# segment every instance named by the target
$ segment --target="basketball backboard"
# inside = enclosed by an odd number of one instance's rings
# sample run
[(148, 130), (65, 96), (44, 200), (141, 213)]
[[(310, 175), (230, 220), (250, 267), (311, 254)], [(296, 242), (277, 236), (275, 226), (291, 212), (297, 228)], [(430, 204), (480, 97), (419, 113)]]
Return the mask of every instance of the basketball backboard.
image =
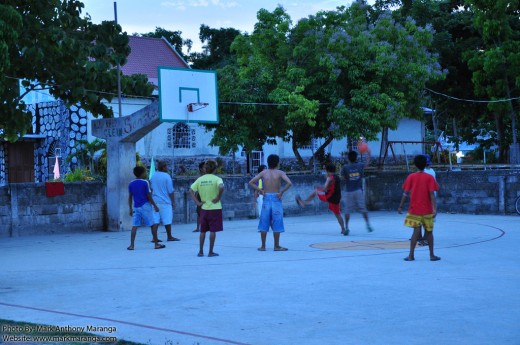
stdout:
[(208, 123), (218, 123), (218, 104), (216, 72), (207, 70), (198, 70), (182, 68), (178, 68), (158, 67), (160, 120), (164, 122), (185, 122)]

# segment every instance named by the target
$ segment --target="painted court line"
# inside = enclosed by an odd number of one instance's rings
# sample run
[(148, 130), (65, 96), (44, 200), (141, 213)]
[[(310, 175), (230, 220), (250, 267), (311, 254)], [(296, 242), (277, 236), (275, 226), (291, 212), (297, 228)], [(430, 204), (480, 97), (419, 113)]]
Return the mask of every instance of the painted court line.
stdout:
[(152, 326), (136, 323), (119, 320), (112, 319), (100, 317), (77, 314), (68, 312), (64, 312), (46, 309), (27, 306), (18, 305), (0, 302), (0, 305), (8, 307), (23, 309), (35, 310), (37, 311), (57, 314), (73, 316), (82, 318), (86, 318), (98, 320), (118, 323), (137, 327), (168, 332), (183, 335), (201, 338), (220, 342), (228, 344), (243, 345), (250, 345), (252, 344), (238, 342), (230, 340), (224, 339), (208, 336), (187, 332), (164, 328)]

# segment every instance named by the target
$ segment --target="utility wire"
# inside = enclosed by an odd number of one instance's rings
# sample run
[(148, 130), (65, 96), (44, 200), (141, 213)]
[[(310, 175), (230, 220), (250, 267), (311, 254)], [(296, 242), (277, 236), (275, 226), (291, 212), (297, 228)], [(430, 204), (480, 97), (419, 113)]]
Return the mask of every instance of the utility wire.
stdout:
[(477, 100), (465, 99), (459, 98), (445, 94), (432, 90), (428, 88), (424, 88), (428, 91), (435, 94), (451, 99), (459, 101), (475, 103), (494, 103), (505, 102), (509, 102), (513, 100), (517, 100), (520, 99), (520, 97), (511, 98), (507, 99), (491, 100)]

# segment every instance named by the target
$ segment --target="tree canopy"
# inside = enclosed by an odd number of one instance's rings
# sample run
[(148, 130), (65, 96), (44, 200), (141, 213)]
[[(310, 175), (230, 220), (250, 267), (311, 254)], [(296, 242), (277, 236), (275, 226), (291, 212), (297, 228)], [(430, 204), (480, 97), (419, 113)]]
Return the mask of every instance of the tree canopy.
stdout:
[[(423, 89), (427, 81), (442, 78), (443, 74), (436, 56), (429, 51), (433, 37), (432, 28), (419, 26), (411, 19), (402, 24), (394, 22), (389, 12), (371, 14), (369, 6), (363, 1), (358, 1), (348, 8), (340, 7), (335, 11), (319, 12), (315, 15), (301, 20), (293, 26), (290, 17), (280, 5), (272, 12), (263, 9), (258, 12), (254, 31), (250, 34), (238, 35), (232, 45), (232, 50), (236, 53), (238, 66), (227, 66), (218, 72), (225, 75), (218, 79), (233, 85), (248, 85), (248, 88), (239, 91), (231, 89), (219, 82), (219, 100), (237, 99), (244, 103), (264, 103), (251, 111), (244, 107), (236, 107), (232, 113), (221, 112), (221, 132), (216, 132), (214, 143), (221, 143), (231, 136), (234, 142), (248, 150), (255, 149), (277, 137), (292, 139), (294, 153), (299, 158), (298, 147), (309, 143), (312, 138), (326, 138), (321, 150), (334, 138), (365, 136), (373, 140), (383, 127), (395, 128), (401, 118), (419, 115)], [(242, 117), (242, 112), (247, 113), (247, 118), (260, 128), (255, 141), (256, 147), (251, 147), (250, 132), (235, 131), (225, 126), (235, 126), (237, 121), (225, 121), (227, 116)]]
[[(83, 108), (96, 116), (112, 117), (112, 111), (102, 102), (113, 98), (117, 89), (117, 64), (124, 64), (129, 53), (128, 38), (114, 22), (92, 23), (89, 17), (81, 17), (81, 11), (84, 6), (80, 1), (74, 0), (63, 1), (57, 0), (42, 1), (36, 0), (26, 0), (22, 1), (5, 0), (0, 5), (0, 96), (3, 100), (0, 104), (0, 129), (2, 138), (14, 141), (31, 130), (31, 115), (22, 100), (26, 93), (46, 89), (53, 96), (69, 105), (80, 103)], [(123, 92), (135, 95), (150, 95), (153, 89), (148, 85), (145, 77), (139, 76), (133, 78), (122, 78)], [(20, 93), (20, 80), (26, 89), (25, 93)]]

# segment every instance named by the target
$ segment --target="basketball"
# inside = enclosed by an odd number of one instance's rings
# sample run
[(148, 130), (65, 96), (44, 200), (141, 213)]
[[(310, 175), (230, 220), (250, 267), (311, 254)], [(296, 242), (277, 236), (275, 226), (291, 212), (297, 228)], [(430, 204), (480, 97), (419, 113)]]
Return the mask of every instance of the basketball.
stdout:
[(368, 146), (365, 142), (359, 141), (357, 147), (359, 152), (362, 153), (366, 153), (368, 150)]

